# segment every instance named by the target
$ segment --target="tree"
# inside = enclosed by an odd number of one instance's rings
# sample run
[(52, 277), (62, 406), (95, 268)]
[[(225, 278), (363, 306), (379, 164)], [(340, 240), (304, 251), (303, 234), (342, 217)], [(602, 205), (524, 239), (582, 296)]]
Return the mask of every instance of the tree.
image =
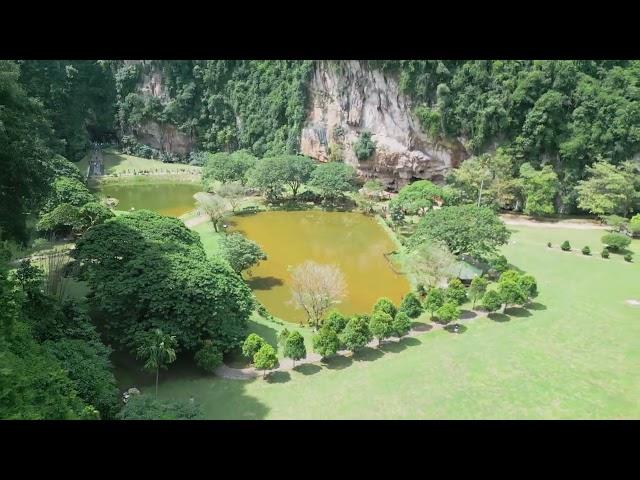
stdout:
[(378, 339), (378, 348), (381, 344), (381, 341), (393, 335), (394, 331), (393, 324), (393, 317), (389, 314), (382, 310), (374, 311), (369, 322), (369, 329), (372, 336)]
[(366, 317), (356, 315), (350, 319), (340, 336), (341, 343), (349, 350), (355, 353), (360, 349), (366, 346), (372, 339), (372, 334)]
[(278, 361), (275, 349), (269, 344), (265, 343), (260, 348), (255, 354), (253, 358), (253, 361), (255, 368), (263, 370), (263, 378), (265, 378), (265, 373), (267, 369), (271, 369), (275, 368), (278, 363)]
[(570, 244), (568, 240), (565, 240), (561, 245), (561, 249), (564, 251), (570, 251), (571, 249), (571, 248)]
[(194, 358), (195, 362), (199, 367), (208, 372), (214, 372), (217, 367), (222, 364), (223, 358), (223, 353), (214, 343), (209, 340), (206, 340), (202, 347), (195, 353)]
[(399, 307), (399, 312), (397, 313), (403, 312), (410, 318), (414, 319), (419, 317), (422, 313), (422, 305), (417, 297), (413, 292), (408, 292), (403, 298)]
[(434, 316), (434, 312), (438, 310), (445, 302), (445, 290), (441, 288), (431, 288), (428, 292), (424, 302), (424, 308), (431, 313), (431, 320)]
[(228, 202), (221, 197), (220, 196), (208, 194), (203, 192), (200, 192), (195, 195), (198, 210), (203, 213), (209, 216), (213, 225), (215, 232), (218, 232), (218, 226), (222, 220), (229, 212), (229, 207)]
[(373, 308), (373, 313), (382, 312), (386, 313), (393, 318), (397, 312), (397, 308), (389, 298), (383, 297), (378, 299)]
[(409, 253), (407, 261), (407, 269), (419, 283), (434, 287), (439, 285), (450, 278), (456, 262), (455, 258), (444, 243), (437, 241), (424, 241), (426, 242), (416, 247)]
[(631, 244), (631, 238), (625, 235), (617, 233), (609, 233), (604, 235), (601, 239), (602, 243), (606, 245), (608, 249), (615, 251), (619, 251), (624, 249)]
[(161, 401), (156, 398), (141, 394), (130, 397), (117, 417), (120, 420), (193, 420), (201, 418), (202, 414), (201, 410), (197, 404), (187, 401)]
[(88, 341), (77, 338), (62, 338), (55, 340), (46, 340), (43, 345), (59, 362), (75, 385), (78, 396), (98, 410), (101, 419), (113, 419), (120, 408), (120, 402), (119, 393), (109, 357), (112, 350), (98, 341)]
[(517, 281), (509, 279), (503, 279), (498, 284), (497, 292), (501, 299), (504, 306), (503, 313), (510, 305), (517, 304), (524, 304), (527, 300), (527, 296)]
[(355, 171), (352, 167), (340, 162), (328, 162), (320, 165), (313, 171), (309, 185), (318, 189), (325, 200), (329, 200), (339, 198), (346, 192), (353, 190), (354, 186)]
[(291, 270), (291, 287), (293, 300), (296, 306), (303, 309), (307, 314), (309, 322), (317, 329), (322, 316), (334, 305), (340, 301), (346, 294), (346, 286), (343, 274), (337, 266), (319, 264), (312, 261), (306, 261)]
[(82, 206), (79, 210), (80, 224), (81, 222), (80, 228), (84, 231), (94, 226), (102, 223), (108, 219), (115, 216), (111, 210), (98, 202), (89, 202)]
[(312, 159), (308, 157), (300, 155), (287, 155), (279, 158), (279, 164), (282, 175), (285, 182), (291, 189), (293, 198), (295, 199), (301, 185), (308, 182), (315, 168), (315, 165)]
[(524, 213), (532, 215), (552, 215), (555, 211), (554, 201), (559, 189), (560, 184), (557, 175), (550, 165), (546, 165), (540, 170), (535, 170), (529, 163), (525, 163), (520, 168), (520, 176), (522, 180), (523, 189), (525, 200), (524, 209)]
[(342, 332), (347, 323), (348, 319), (338, 311), (332, 309), (325, 317), (321, 326), (329, 328), (336, 332), (338, 334)]
[(312, 340), (313, 344), (313, 348), (316, 353), (320, 354), (322, 358), (325, 358), (335, 354), (340, 347), (338, 335), (333, 329), (325, 325), (313, 336)]
[(459, 279), (455, 278), (449, 281), (449, 285), (445, 292), (445, 301), (448, 302), (454, 303), (457, 305), (462, 305), (467, 299), (467, 295), (465, 287)]
[(241, 183), (236, 181), (237, 182), (230, 182), (221, 184), (216, 190), (216, 194), (221, 197), (225, 199), (229, 204), (234, 214), (237, 207), (241, 200), (247, 196), (247, 190), (245, 186)]
[(500, 309), (503, 303), (502, 298), (497, 291), (493, 290), (488, 290), (482, 298), (482, 307), (489, 312), (494, 312)]
[(474, 205), (463, 205), (459, 206), (452, 206), (430, 211), (421, 219), (414, 233), (409, 239), (409, 247), (414, 248), (429, 240), (438, 240), (444, 242), (454, 255), (467, 254), (476, 258), (483, 258), (495, 254), (497, 247), (506, 244), (510, 235), (504, 223), (492, 210), (486, 207), (478, 207)]
[(591, 251), (589, 246), (586, 246), (582, 248), (582, 251), (583, 255), (588, 256), (591, 254)]
[(282, 173), (281, 162), (278, 157), (262, 158), (248, 173), (249, 184), (259, 189), (268, 201), (272, 202), (278, 199), (282, 193), (286, 184), (286, 180)]
[(139, 333), (159, 328), (176, 337), (181, 348), (194, 353), (207, 340), (212, 340), (225, 352), (240, 345), (246, 334), (248, 319), (255, 307), (254, 298), (250, 289), (225, 261), (217, 259), (208, 259), (198, 234), (188, 229), (181, 220), (164, 216), (145, 210), (139, 210), (133, 213), (112, 218), (88, 230), (80, 239), (70, 254), (75, 260), (77, 277), (87, 282), (92, 293), (89, 297), (89, 304), (97, 313), (109, 319), (105, 334), (111, 342), (124, 349), (136, 348)]
[(472, 279), (468, 293), (473, 303), (472, 308), (475, 308), (476, 302), (482, 298), (485, 294), (489, 283), (487, 279), (477, 276)]
[(223, 258), (229, 263), (235, 272), (239, 274), (243, 271), (256, 265), (262, 260), (266, 260), (267, 256), (256, 242), (248, 239), (239, 233), (231, 233), (223, 236), (220, 243)]
[(452, 302), (445, 302), (441, 307), (436, 310), (436, 316), (440, 323), (447, 324), (454, 320), (458, 319), (460, 315), (460, 311), (456, 303)]
[(629, 223), (629, 228), (633, 236), (639, 236), (640, 234), (640, 213), (632, 217)]
[(54, 180), (52, 193), (44, 205), (44, 211), (48, 211), (52, 210), (57, 206), (64, 203), (72, 205), (76, 207), (80, 207), (95, 200), (95, 198), (83, 183), (76, 179), (64, 177), (59, 177)]
[(265, 339), (254, 333), (252, 333), (247, 336), (242, 346), (242, 354), (246, 357), (252, 360), (256, 354), (266, 343)]
[(578, 206), (594, 214), (601, 215), (616, 213), (625, 216), (631, 211), (638, 200), (640, 193), (640, 181), (638, 177), (637, 168), (633, 163), (628, 161), (616, 166), (604, 161), (598, 161), (585, 169), (590, 178), (578, 182), (576, 189), (578, 196)]
[(82, 225), (83, 221), (78, 208), (68, 203), (61, 203), (52, 210), (42, 216), (36, 225), (36, 229), (41, 232), (48, 232), (54, 235), (67, 235)]
[(411, 320), (407, 313), (401, 310), (397, 314), (393, 321), (392, 327), (394, 335), (400, 338), (408, 334), (411, 329)]
[(230, 154), (225, 152), (221, 152), (210, 155), (205, 164), (203, 170), (203, 182), (206, 186), (210, 185), (212, 181), (218, 181), (222, 183), (235, 182), (240, 182), (243, 186), (247, 179), (247, 172), (256, 164), (257, 159), (246, 150), (240, 150)]
[(159, 369), (168, 367), (167, 365), (174, 362), (176, 358), (176, 349), (178, 345), (175, 336), (166, 334), (160, 329), (156, 329), (142, 336), (136, 353), (138, 359), (144, 360), (144, 369), (156, 372), (155, 391), (156, 399), (158, 391)]
[(516, 201), (519, 188), (518, 179), (514, 178), (514, 161), (513, 156), (500, 146), (493, 155), (487, 154), (472, 157), (466, 160), (457, 168), (452, 171), (447, 179), (450, 186), (455, 192), (461, 203), (474, 203), (479, 206), (486, 205), (493, 205), (503, 208), (513, 208)]
[(303, 336), (297, 331), (293, 331), (288, 337), (285, 343), (283, 355), (287, 358), (291, 358), (293, 362), (293, 366), (295, 367), (295, 361), (306, 358), (306, 349)]
[(404, 186), (400, 189), (398, 194), (392, 201), (392, 203), (399, 205), (407, 215), (423, 215), (443, 196), (442, 189), (431, 182), (427, 180), (420, 180)]
[(366, 131), (361, 133), (358, 139), (353, 145), (353, 149), (357, 159), (361, 161), (369, 159), (375, 150), (376, 146), (374, 141), (371, 138), (371, 133)]
[(287, 328), (283, 328), (278, 334), (277, 339), (277, 343), (280, 347), (284, 348), (285, 345), (287, 340), (291, 333)]
[(528, 274), (523, 274), (517, 279), (517, 283), (520, 288), (524, 293), (527, 301), (529, 301), (538, 296), (538, 292), (537, 281), (532, 275)]

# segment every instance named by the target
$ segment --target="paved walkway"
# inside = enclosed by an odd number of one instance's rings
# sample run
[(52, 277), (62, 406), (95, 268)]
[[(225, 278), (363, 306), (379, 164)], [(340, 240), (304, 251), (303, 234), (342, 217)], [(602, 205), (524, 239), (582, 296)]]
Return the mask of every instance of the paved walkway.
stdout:
[[(213, 372), (218, 376), (224, 378), (238, 380), (250, 380), (263, 375), (262, 370), (258, 370), (253, 367), (241, 368), (233, 368), (223, 364)], [(403, 338), (421, 335), (431, 331), (443, 329), (446, 326), (433, 322), (422, 325), (413, 329)], [(305, 364), (317, 364), (321, 362), (322, 357), (316, 353), (310, 351), (305, 358), (296, 362), (296, 367)], [(277, 368), (267, 371), (267, 375), (272, 372), (293, 370), (293, 361), (287, 358), (279, 359), (279, 365)], [(476, 316), (465, 319), (460, 319), (457, 323), (465, 322), (465, 320), (471, 320), (482, 317), (487, 316), (488, 312), (478, 311), (470, 311)], [(340, 350), (334, 357), (339, 356), (350, 357), (354, 354), (347, 350)], [(371, 348), (378, 348), (378, 341), (374, 339), (367, 346)], [(402, 341), (396, 337), (392, 337), (384, 341), (383, 345), (392, 341)]]

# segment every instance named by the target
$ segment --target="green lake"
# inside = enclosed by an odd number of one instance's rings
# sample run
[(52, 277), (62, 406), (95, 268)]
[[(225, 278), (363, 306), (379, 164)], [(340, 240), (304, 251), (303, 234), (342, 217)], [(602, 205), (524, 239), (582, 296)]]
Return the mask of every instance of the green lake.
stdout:
[(148, 183), (104, 183), (93, 188), (94, 191), (102, 195), (116, 198), (119, 202), (116, 209), (126, 211), (144, 209), (151, 210), (167, 216), (178, 217), (194, 209), (195, 203), (194, 194), (202, 190), (202, 186), (198, 183), (162, 182), (156, 183), (150, 182)]
[(396, 247), (384, 228), (372, 218), (359, 213), (312, 211), (272, 211), (243, 216), (236, 216), (229, 221), (229, 230), (239, 232), (258, 243), (269, 258), (245, 274), (246, 279), (258, 298), (273, 315), (285, 320), (299, 322), (307, 321), (303, 310), (297, 309), (291, 301), (290, 278), (289, 268), (310, 260), (324, 264), (336, 264), (343, 272), (347, 286), (347, 295), (335, 308), (346, 314), (370, 312), (377, 299), (384, 296), (388, 297), (397, 304), (410, 289), (409, 281), (396, 271), (385, 255), (394, 251)]

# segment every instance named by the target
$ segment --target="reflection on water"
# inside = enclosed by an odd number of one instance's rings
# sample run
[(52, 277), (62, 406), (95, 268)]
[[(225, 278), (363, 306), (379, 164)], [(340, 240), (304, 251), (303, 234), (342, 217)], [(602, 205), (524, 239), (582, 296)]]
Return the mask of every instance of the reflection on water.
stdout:
[(307, 320), (305, 314), (291, 303), (289, 268), (309, 260), (327, 264), (337, 264), (344, 274), (347, 286), (347, 296), (336, 308), (347, 314), (369, 312), (377, 299), (382, 296), (387, 296), (397, 303), (411, 289), (405, 277), (395, 272), (384, 254), (394, 251), (395, 247), (385, 230), (371, 218), (358, 213), (314, 211), (274, 211), (245, 216), (237, 216), (229, 223), (229, 230), (241, 232), (261, 246), (268, 258), (246, 275), (246, 279), (258, 298), (272, 314), (285, 320), (302, 322)]
[(132, 207), (136, 210), (143, 209), (148, 209), (167, 216), (178, 217), (195, 208), (195, 202), (193, 195), (202, 189), (201, 185), (194, 183), (170, 183), (166, 183), (104, 184), (94, 188), (98, 193), (103, 195), (117, 198), (119, 202), (115, 209), (129, 211)]

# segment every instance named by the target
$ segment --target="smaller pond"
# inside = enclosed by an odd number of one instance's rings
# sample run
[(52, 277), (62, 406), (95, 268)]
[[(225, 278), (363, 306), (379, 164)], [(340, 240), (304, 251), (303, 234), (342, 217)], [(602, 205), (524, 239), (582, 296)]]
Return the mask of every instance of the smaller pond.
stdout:
[(120, 201), (115, 209), (126, 211), (144, 209), (148, 209), (167, 216), (178, 217), (194, 209), (195, 205), (194, 194), (202, 190), (202, 186), (198, 183), (161, 182), (157, 183), (152, 182), (146, 183), (139, 182), (135, 183), (106, 183), (98, 185), (91, 189), (95, 192), (105, 196), (114, 197)]

